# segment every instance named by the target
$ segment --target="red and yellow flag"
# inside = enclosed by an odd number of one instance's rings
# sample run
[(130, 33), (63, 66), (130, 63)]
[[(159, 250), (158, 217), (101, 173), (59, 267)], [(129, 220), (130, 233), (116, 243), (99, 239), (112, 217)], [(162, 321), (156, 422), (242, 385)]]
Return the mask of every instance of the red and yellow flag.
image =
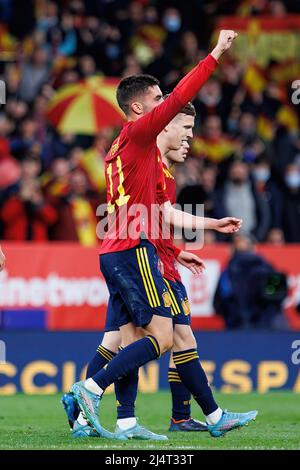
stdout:
[(219, 163), (231, 156), (235, 149), (234, 143), (229, 139), (223, 137), (217, 140), (211, 140), (205, 139), (201, 137), (197, 137), (193, 140), (192, 147), (192, 154), (197, 157), (206, 158), (215, 163)]

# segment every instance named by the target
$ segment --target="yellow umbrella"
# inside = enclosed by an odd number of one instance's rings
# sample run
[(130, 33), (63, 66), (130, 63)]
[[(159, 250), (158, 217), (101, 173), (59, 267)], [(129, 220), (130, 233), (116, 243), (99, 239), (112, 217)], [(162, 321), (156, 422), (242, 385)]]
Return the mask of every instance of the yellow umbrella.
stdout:
[(63, 86), (56, 92), (49, 104), (47, 115), (48, 120), (62, 133), (71, 133), (87, 135), (94, 135), (103, 128), (121, 126), (124, 121), (124, 115), (118, 106), (116, 99), (116, 91), (118, 80), (99, 76), (94, 76), (77, 83)]

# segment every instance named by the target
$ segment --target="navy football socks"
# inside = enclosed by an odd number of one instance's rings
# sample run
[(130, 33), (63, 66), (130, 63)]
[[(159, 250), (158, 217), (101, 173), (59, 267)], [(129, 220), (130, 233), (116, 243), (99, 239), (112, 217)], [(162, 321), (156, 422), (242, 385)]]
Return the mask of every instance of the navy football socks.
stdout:
[(115, 391), (117, 403), (117, 419), (130, 418), (135, 416), (135, 403), (137, 395), (138, 385), (138, 369), (131, 372), (125, 377), (115, 382)]
[(86, 378), (90, 378), (105, 366), (111, 360), (117, 355), (101, 345), (98, 346), (96, 354), (94, 357), (90, 362), (87, 369)]
[[(117, 418), (120, 419), (134, 417), (135, 415), (135, 403), (137, 395), (138, 383), (138, 370), (136, 369), (125, 377), (115, 382), (115, 390), (117, 406)], [(106, 366), (116, 355), (116, 354), (101, 345), (98, 346), (96, 354), (89, 364), (87, 370), (86, 378), (90, 378)], [(122, 350), (121, 346), (118, 350)]]
[(218, 407), (215, 401), (205, 373), (199, 361), (199, 357), (196, 348), (179, 352), (173, 352), (173, 359), (180, 378), (184, 384), (192, 394), (194, 398), (201, 408), (205, 416), (206, 416), (214, 412)]
[(135, 370), (137, 370), (143, 365), (159, 357), (160, 355), (160, 350), (158, 342), (154, 337), (149, 335), (129, 345), (119, 352), (108, 364), (106, 368), (101, 370), (95, 374), (92, 378), (99, 386), (101, 389), (105, 390), (109, 385), (126, 376)]
[(191, 393), (186, 387), (181, 380), (178, 371), (174, 368), (169, 368), (168, 373), (168, 380), (171, 392), (172, 398), (172, 417), (175, 421), (188, 420), (191, 415)]
[[(122, 378), (115, 383), (115, 390), (117, 409), (117, 419), (121, 419), (135, 417), (135, 403), (137, 395), (138, 388), (139, 372), (137, 368), (125, 377)], [(120, 345), (119, 351), (124, 350)]]

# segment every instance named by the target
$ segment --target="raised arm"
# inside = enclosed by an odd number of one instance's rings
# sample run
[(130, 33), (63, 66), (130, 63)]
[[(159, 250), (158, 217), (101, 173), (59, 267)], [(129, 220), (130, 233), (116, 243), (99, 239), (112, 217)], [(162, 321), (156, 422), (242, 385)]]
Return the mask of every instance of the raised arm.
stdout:
[(179, 228), (183, 228), (189, 230), (195, 230), (206, 229), (215, 230), (222, 233), (235, 233), (241, 228), (242, 222), (241, 220), (233, 217), (227, 217), (220, 219), (216, 219), (204, 217), (195, 216), (185, 212), (176, 209), (168, 202), (163, 203), (163, 213), (165, 222)]
[(237, 35), (234, 31), (228, 30), (221, 30), (217, 45), (209, 55), (203, 60), (188, 74), (180, 81), (173, 91), (164, 102), (151, 111), (132, 123), (128, 131), (131, 138), (135, 139), (136, 143), (143, 146), (149, 144), (155, 140), (159, 134), (164, 128), (180, 111), (185, 104), (193, 99), (203, 85), (211, 75), (218, 64), (218, 60), (225, 51), (230, 48), (233, 41)]

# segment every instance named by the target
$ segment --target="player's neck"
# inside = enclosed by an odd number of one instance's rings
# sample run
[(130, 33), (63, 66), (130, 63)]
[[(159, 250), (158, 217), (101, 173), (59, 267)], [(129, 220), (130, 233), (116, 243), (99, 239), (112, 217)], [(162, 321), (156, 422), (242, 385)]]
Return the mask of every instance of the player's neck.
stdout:
[(166, 154), (164, 155), (162, 155), (162, 161), (166, 167), (170, 170), (172, 167), (174, 163), (170, 160), (168, 158)]
[(157, 138), (157, 145), (161, 154), (161, 157), (162, 161), (169, 170), (172, 167), (173, 163), (170, 159), (169, 161), (168, 154), (169, 150), (168, 143), (164, 138), (164, 135), (160, 134)]
[(161, 132), (161, 134), (158, 135), (157, 140), (157, 145), (161, 155), (161, 157), (164, 163), (166, 163), (165, 160), (166, 157), (165, 157), (168, 151), (167, 143), (164, 138), (164, 137)]

